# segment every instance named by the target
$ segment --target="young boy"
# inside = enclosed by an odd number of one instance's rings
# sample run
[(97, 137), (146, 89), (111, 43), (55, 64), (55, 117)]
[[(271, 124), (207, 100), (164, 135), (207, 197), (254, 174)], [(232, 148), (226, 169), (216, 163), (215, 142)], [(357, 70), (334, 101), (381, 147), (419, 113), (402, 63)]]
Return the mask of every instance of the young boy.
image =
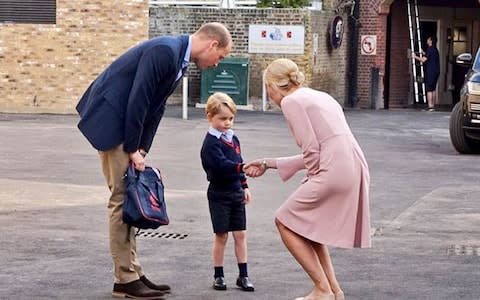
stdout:
[(232, 128), (236, 111), (236, 106), (232, 99), (226, 94), (218, 92), (208, 98), (206, 106), (206, 116), (210, 127), (205, 137), (201, 151), (202, 165), (206, 173), (209, 184), (207, 195), (214, 234), (213, 249), (214, 279), (213, 288), (217, 290), (227, 290), (223, 269), (225, 247), (228, 239), (228, 232), (232, 232), (234, 240), (236, 258), (238, 263), (239, 273), (236, 283), (243, 291), (254, 291), (254, 287), (248, 278), (247, 265), (247, 248), (245, 204), (250, 202), (251, 198), (243, 168), (244, 164), (241, 155), (239, 139), (233, 133)]

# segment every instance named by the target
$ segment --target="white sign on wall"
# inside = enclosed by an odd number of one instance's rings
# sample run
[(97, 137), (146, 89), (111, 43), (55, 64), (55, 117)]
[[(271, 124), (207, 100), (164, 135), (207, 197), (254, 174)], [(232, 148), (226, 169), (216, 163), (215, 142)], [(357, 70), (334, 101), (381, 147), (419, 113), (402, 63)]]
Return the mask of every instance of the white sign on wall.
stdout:
[(248, 53), (265, 53), (288, 54), (304, 54), (304, 27), (292, 25), (291, 26), (279, 25), (250, 25), (249, 26), (249, 44)]
[(376, 35), (362, 35), (361, 38), (361, 54), (364, 55), (376, 55), (376, 51), (377, 37)]

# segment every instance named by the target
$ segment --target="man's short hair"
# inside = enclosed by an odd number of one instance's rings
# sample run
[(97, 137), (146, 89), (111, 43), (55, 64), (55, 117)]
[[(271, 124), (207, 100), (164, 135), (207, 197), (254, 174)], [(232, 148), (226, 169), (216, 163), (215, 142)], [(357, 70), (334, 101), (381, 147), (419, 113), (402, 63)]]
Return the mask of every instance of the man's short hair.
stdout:
[(230, 45), (232, 40), (231, 35), (229, 31), (222, 23), (215, 22), (211, 22), (203, 25), (195, 32), (199, 35), (207, 37), (207, 38), (217, 40), (219, 44), (218, 45), (219, 48), (225, 48)]

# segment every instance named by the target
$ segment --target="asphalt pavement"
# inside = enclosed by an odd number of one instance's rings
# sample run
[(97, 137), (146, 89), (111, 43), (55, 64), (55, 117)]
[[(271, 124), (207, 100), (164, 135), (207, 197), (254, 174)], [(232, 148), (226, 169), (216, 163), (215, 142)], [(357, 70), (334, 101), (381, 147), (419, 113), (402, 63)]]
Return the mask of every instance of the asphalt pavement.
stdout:
[[(373, 247), (369, 249), (330, 249), (337, 275), (348, 300), (357, 299), (480, 299), (480, 156), (457, 154), (451, 145), (448, 132), (449, 113), (411, 110), (346, 110), (346, 117), (366, 156), (371, 172), (371, 212)], [(111, 299), (112, 269), (108, 246), (106, 199), (108, 195), (100, 167), (98, 155), (76, 128), (78, 117), (74, 115), (22, 114), (0, 114), (0, 299)], [(232, 299), (289, 300), (308, 294), (311, 289), (311, 282), (282, 244), (273, 222), (274, 212), (300, 182), (303, 174), (298, 174), (284, 184), (272, 169), (264, 177), (248, 180), (254, 200), (247, 208), (248, 225), (249, 275), (256, 288), (254, 293), (244, 292), (235, 287), (237, 271), (232, 239), (228, 243), (225, 260), (227, 291), (216, 291), (211, 288), (213, 271), (211, 260), (212, 232), (206, 197), (207, 182), (200, 163), (200, 146), (207, 128), (202, 109), (189, 108), (189, 120), (183, 120), (180, 106), (169, 106), (160, 126), (152, 148), (147, 158), (149, 163), (161, 169), (166, 187), (166, 199), (171, 223), (154, 231), (143, 231), (138, 238), (138, 254), (147, 275), (152, 281), (171, 284), (173, 291), (168, 300), (209, 299)], [(299, 153), (280, 112), (238, 111), (234, 130), (241, 140), (244, 159), (291, 155)]]

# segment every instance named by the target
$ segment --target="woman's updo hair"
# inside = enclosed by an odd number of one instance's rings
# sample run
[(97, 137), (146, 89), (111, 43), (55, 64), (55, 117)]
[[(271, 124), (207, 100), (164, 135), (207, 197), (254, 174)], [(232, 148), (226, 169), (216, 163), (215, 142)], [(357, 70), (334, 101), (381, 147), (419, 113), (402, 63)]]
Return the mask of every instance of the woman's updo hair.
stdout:
[(296, 63), (289, 59), (282, 58), (273, 61), (269, 65), (265, 71), (264, 76), (265, 83), (271, 85), (276, 85), (279, 89), (288, 90), (293, 86), (298, 87), (302, 85), (305, 80), (305, 76), (298, 68)]

